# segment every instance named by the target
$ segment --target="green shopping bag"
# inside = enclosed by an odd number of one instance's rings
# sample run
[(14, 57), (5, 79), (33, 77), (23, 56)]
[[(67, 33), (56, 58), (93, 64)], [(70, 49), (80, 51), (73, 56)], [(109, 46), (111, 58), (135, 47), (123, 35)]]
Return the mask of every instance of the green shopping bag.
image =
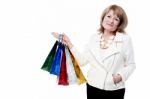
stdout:
[(56, 41), (53, 46), (53, 47), (47, 57), (42, 67), (40, 68), (42, 69), (49, 72), (51, 68), (54, 57), (56, 52), (57, 48), (59, 42), (57, 41)]

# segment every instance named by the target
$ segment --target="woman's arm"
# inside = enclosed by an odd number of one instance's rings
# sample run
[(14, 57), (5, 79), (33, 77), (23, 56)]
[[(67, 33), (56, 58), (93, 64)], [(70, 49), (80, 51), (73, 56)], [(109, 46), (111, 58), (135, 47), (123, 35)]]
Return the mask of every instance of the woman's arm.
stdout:
[[(79, 66), (83, 66), (87, 64), (88, 62), (85, 56), (85, 53), (87, 53), (86, 49), (83, 53), (80, 53), (74, 46), (68, 36), (64, 33), (60, 35), (62, 35), (62, 43), (68, 46), (70, 50), (74, 56), (77, 61), (79, 65)], [(58, 39), (60, 34), (56, 32), (52, 32), (52, 35), (56, 38)]]
[(131, 39), (128, 35), (125, 40), (125, 42), (123, 48), (125, 55), (125, 63), (124, 68), (119, 71), (118, 74), (121, 76), (122, 80), (122, 81), (126, 81), (132, 73), (136, 67), (135, 64), (134, 57), (134, 53)]

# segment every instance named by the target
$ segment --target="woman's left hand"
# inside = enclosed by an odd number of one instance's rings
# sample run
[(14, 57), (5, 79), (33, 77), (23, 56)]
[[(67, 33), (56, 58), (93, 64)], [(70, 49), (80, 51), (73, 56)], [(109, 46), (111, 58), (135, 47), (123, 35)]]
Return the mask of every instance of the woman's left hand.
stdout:
[(122, 82), (122, 78), (120, 74), (113, 74), (113, 80), (115, 84), (120, 82), (121, 80)]

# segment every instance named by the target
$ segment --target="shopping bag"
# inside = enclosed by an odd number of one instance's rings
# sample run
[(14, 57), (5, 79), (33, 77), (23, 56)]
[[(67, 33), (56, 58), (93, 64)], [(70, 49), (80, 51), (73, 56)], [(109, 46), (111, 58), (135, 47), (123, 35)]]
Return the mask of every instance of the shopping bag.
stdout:
[(66, 58), (65, 47), (66, 46), (62, 45), (62, 57), (61, 61), (60, 74), (58, 76), (58, 85), (69, 85), (68, 81), (67, 77), (68, 79), (67, 74), (66, 62)]
[(56, 75), (58, 79), (57, 78), (58, 84), (59, 85), (65, 85), (74, 84), (78, 83), (76, 84), (81, 84), (85, 82), (86, 82), (86, 80), (77, 62), (75, 58), (71, 52), (68, 47), (63, 44), (62, 43), (62, 35), (59, 35), (59, 37), (58, 41), (56, 41), (46, 59), (42, 67), (40, 68), (47, 71), (51, 73), (50, 74)]
[(58, 44), (58, 48), (54, 57), (51, 69), (49, 70), (50, 72), (50, 74), (59, 75), (60, 71), (61, 60), (62, 54), (62, 44), (60, 41)]
[(56, 41), (53, 46), (53, 47), (49, 53), (44, 63), (41, 68), (42, 69), (49, 72), (50, 69), (54, 58), (57, 47), (58, 43), (58, 41)]
[(75, 73), (75, 72), (72, 61), (71, 56), (69, 52), (69, 48), (66, 46), (65, 46), (66, 60), (67, 76), (68, 74), (67, 78), (68, 76), (68, 80), (69, 84), (76, 84), (77, 82), (77, 77)]
[(77, 82), (79, 85), (85, 83), (86, 81), (86, 80), (77, 62), (75, 58), (69, 49), (69, 52), (71, 56), (72, 61), (74, 68), (77, 78)]

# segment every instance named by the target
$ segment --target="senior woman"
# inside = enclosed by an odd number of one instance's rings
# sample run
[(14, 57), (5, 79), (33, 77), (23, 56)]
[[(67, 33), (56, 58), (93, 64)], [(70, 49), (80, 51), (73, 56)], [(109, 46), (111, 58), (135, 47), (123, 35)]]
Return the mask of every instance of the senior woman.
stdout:
[[(83, 65), (89, 64), (91, 65), (89, 70), (87, 74), (87, 99), (95, 99), (95, 95), (98, 99), (107, 99), (110, 97), (113, 99), (124, 99), (125, 89), (125, 83), (126, 81), (133, 72), (135, 68), (134, 54), (132, 44), (131, 38), (126, 32), (125, 34), (125, 29), (128, 23), (127, 15), (126, 14), (123, 8), (117, 5), (109, 5), (103, 12), (101, 16), (100, 28), (98, 29), (99, 33), (97, 33), (93, 34), (89, 40), (89, 42), (87, 42), (85, 50), (81, 53), (76, 49), (67, 35), (63, 33), (63, 43), (65, 43), (69, 48), (75, 57), (78, 62), (80, 66), (85, 66)], [(55, 32), (51, 33), (54, 37), (58, 37), (59, 34)]]

